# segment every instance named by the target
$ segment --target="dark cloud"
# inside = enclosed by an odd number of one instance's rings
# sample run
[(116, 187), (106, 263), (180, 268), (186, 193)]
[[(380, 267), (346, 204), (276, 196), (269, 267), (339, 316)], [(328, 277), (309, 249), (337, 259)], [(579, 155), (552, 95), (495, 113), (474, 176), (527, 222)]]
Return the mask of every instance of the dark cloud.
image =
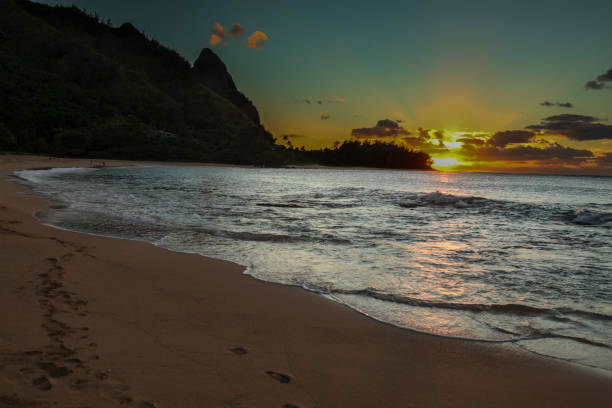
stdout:
[(446, 148), (445, 144), (444, 143), (444, 132), (442, 131), (437, 131), (433, 133), (434, 138), (438, 141), (438, 146), (442, 148)]
[(605, 82), (612, 81), (612, 68), (607, 71), (607, 72), (603, 74), (598, 76), (597, 79), (598, 81)]
[(406, 145), (415, 150), (419, 150), (431, 154), (439, 154), (446, 153), (449, 151), (443, 142), (444, 133), (443, 132), (431, 130), (433, 129), (418, 128), (415, 136), (406, 137), (402, 138)]
[(301, 100), (303, 102), (307, 104), (310, 104), (315, 103), (319, 105), (323, 105), (325, 103), (341, 103), (345, 102), (345, 98), (335, 97), (326, 97), (323, 99), (313, 99), (305, 98)]
[(369, 128), (362, 128), (352, 129), (351, 135), (356, 138), (364, 138), (387, 137), (395, 137), (404, 135), (408, 135), (411, 133), (405, 129), (401, 126), (395, 121), (390, 119), (384, 119), (377, 122), (376, 126)]
[(323, 114), (320, 115), (320, 119), (322, 120), (326, 120), (330, 119), (330, 115), (326, 114), (321, 113)]
[(511, 130), (509, 131), (504, 131), (495, 133), (487, 142), (487, 144), (494, 147), (505, 148), (508, 144), (517, 143), (526, 143), (532, 140), (534, 136), (534, 133), (530, 131), (520, 130)]
[(574, 106), (569, 102), (564, 103), (560, 102), (555, 102), (545, 101), (539, 104), (542, 106), (549, 107), (556, 107), (571, 108)]
[(606, 82), (612, 82), (612, 68), (605, 73), (600, 75), (594, 80), (588, 81), (585, 85), (586, 90), (600, 90), (604, 88), (612, 88), (610, 85), (606, 86)]
[(607, 152), (602, 155), (595, 158), (595, 162), (598, 167), (611, 168), (612, 168), (612, 152)]
[(233, 38), (237, 38), (241, 36), (245, 31), (243, 27), (239, 24), (237, 23), (233, 23), (229, 31), (229, 35)]
[(588, 91), (589, 89), (593, 90), (600, 90), (604, 88), (605, 86), (604, 84), (596, 81), (588, 81), (585, 85), (585, 87)]
[(414, 148), (419, 147), (424, 143), (423, 139), (422, 139), (419, 137), (406, 137), (402, 139), (408, 145)]
[(419, 137), (406, 137), (402, 139), (409, 148), (420, 151), (430, 154), (440, 154), (447, 153), (449, 150), (445, 145), (426, 141)]
[(601, 120), (597, 118), (592, 116), (585, 115), (569, 114), (563, 114), (559, 115), (555, 115), (544, 118), (542, 122), (547, 124), (529, 126), (529, 128), (536, 129), (558, 129), (576, 127), (600, 121)]
[(431, 138), (430, 133), (429, 135), (430, 129), (420, 128), (417, 129), (417, 130), (419, 137), (425, 141)]
[(537, 161), (558, 159), (567, 162), (576, 159), (581, 160), (594, 157), (594, 154), (588, 150), (581, 150), (563, 146), (557, 143), (544, 148), (529, 146), (517, 146), (509, 148), (500, 148), (492, 146), (488, 146), (472, 150), (470, 156), (479, 161)]
[(463, 145), (482, 146), (486, 143), (483, 139), (472, 137), (465, 137), (457, 139), (457, 142), (459, 142), (463, 144)]
[(612, 126), (599, 123), (602, 120), (592, 116), (569, 114), (561, 114), (547, 117), (543, 119), (539, 125), (533, 125), (527, 126), (527, 129), (543, 131), (548, 133), (564, 135), (570, 139), (580, 141), (591, 140), (612, 139)]

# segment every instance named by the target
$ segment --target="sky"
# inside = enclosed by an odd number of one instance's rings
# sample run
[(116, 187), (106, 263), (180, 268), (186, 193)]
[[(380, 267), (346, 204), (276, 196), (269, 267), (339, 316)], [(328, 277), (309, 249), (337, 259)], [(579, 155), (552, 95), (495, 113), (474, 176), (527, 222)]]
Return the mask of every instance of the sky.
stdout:
[(612, 2), (607, 1), (400, 1), (317, 1), (279, 0), (239, 1), (176, 0), (172, 2), (152, 0), (48, 0), (47, 4), (76, 5), (109, 20), (116, 26), (128, 21), (194, 63), (202, 48), (210, 47), (222, 58), (240, 90), (256, 104), (265, 127), (282, 143), (311, 148), (330, 146), (335, 142), (354, 139), (390, 141), (430, 153), (436, 168), (454, 170), (612, 174)]

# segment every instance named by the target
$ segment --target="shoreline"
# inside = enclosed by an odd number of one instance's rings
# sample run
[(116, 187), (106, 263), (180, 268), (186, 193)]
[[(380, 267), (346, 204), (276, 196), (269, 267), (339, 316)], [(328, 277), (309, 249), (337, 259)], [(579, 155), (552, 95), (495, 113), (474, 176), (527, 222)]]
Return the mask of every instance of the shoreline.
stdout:
[[(27, 187), (8, 181), (13, 171), (39, 165), (86, 167), (90, 159), (51, 159), (22, 156), (0, 156), (1, 175), (0, 230), (2, 237), (0, 255), (2, 306), (6, 320), (0, 329), (0, 401), (9, 406), (26, 405), (31, 399), (49, 407), (55, 401), (65, 405), (107, 406), (120, 403), (133, 406), (276, 406), (280, 407), (347, 406), (605, 406), (612, 403), (612, 379), (596, 370), (518, 351), (499, 344), (442, 337), (385, 324), (317, 294), (298, 288), (261, 281), (243, 274), (244, 267), (229, 262), (166, 250), (148, 243), (77, 233), (40, 224), (31, 214), (50, 205), (36, 196), (23, 194)], [(109, 160), (115, 166), (140, 163)]]

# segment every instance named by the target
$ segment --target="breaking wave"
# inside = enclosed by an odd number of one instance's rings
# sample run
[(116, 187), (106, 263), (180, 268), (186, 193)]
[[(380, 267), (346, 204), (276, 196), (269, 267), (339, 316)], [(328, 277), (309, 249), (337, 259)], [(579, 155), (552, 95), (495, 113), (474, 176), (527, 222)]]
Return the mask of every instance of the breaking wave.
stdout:
[(332, 294), (362, 295), (384, 301), (398, 303), (412, 306), (467, 311), (475, 313), (487, 312), (494, 313), (507, 313), (517, 315), (532, 315), (545, 316), (550, 318), (563, 320), (563, 315), (573, 315), (586, 317), (599, 320), (612, 322), (612, 316), (599, 313), (562, 307), (563, 308), (541, 308), (520, 304), (511, 303), (505, 304), (458, 303), (426, 300), (399, 295), (381, 292), (374, 288), (370, 288), (351, 290), (340, 289), (322, 290), (321, 293)]
[(439, 191), (421, 194), (410, 200), (399, 202), (398, 205), (405, 208), (413, 208), (423, 206), (452, 206), (456, 208), (466, 208), (481, 205), (488, 201), (493, 201), (481, 197), (469, 196), (459, 196), (451, 194), (443, 193)]
[(575, 216), (572, 220), (573, 223), (581, 225), (602, 225), (612, 223), (612, 213), (601, 213), (587, 210), (583, 209), (580, 209), (575, 212)]

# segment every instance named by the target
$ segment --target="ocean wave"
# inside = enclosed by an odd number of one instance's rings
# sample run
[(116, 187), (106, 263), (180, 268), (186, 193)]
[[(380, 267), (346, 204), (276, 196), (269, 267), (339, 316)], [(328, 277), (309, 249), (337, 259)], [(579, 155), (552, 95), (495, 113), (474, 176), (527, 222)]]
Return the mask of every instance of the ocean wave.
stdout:
[(550, 330), (532, 330), (527, 336), (521, 339), (522, 340), (556, 339), (563, 339), (575, 341), (584, 344), (592, 346), (605, 348), (612, 349), (610, 345), (603, 343), (599, 341), (577, 336), (565, 335), (551, 332)]
[(612, 213), (601, 213), (587, 210), (583, 209), (579, 209), (574, 213), (574, 217), (572, 220), (573, 223), (581, 225), (601, 225), (606, 224), (612, 222)]
[(273, 233), (257, 233), (245, 231), (236, 231), (217, 229), (198, 227), (192, 227), (189, 231), (208, 235), (245, 241), (265, 242), (286, 243), (309, 242), (323, 242), (329, 244), (351, 244), (350, 240), (329, 236), (321, 236), (293, 235)]
[(411, 208), (423, 206), (452, 206), (456, 208), (467, 208), (479, 205), (481, 205), (487, 201), (492, 201), (485, 198), (472, 196), (460, 196), (451, 194), (443, 193), (439, 191), (434, 191), (436, 192), (425, 193), (418, 195), (412, 200), (398, 202), (398, 205), (405, 208)]
[(299, 203), (295, 202), (277, 203), (271, 203), (261, 202), (255, 203), (256, 206), (261, 207), (291, 208), (308, 208), (329, 209), (352, 208), (358, 205), (354, 203), (346, 203), (326, 201), (316, 201), (306, 200)]
[(99, 168), (88, 168), (84, 167), (76, 168), (59, 168), (41, 167), (39, 168), (32, 168), (24, 170), (16, 171), (15, 170), (14, 175), (23, 180), (35, 184), (41, 184), (46, 182), (50, 178), (69, 173), (85, 173), (99, 170)]
[(543, 316), (559, 320), (565, 320), (562, 315), (574, 315), (599, 320), (612, 322), (612, 316), (590, 311), (578, 310), (566, 307), (549, 309), (514, 303), (500, 304), (460, 303), (424, 300), (400, 295), (381, 292), (374, 288), (370, 288), (350, 290), (342, 289), (323, 290), (322, 293), (334, 295), (334, 294), (357, 295), (366, 296), (384, 301), (398, 303), (412, 306), (467, 311), (477, 313), (485, 312), (498, 313), (505, 313), (517, 315), (524, 315)]
[(256, 203), (255, 206), (268, 207), (289, 208), (305, 208), (305, 206), (299, 204), (291, 203)]

